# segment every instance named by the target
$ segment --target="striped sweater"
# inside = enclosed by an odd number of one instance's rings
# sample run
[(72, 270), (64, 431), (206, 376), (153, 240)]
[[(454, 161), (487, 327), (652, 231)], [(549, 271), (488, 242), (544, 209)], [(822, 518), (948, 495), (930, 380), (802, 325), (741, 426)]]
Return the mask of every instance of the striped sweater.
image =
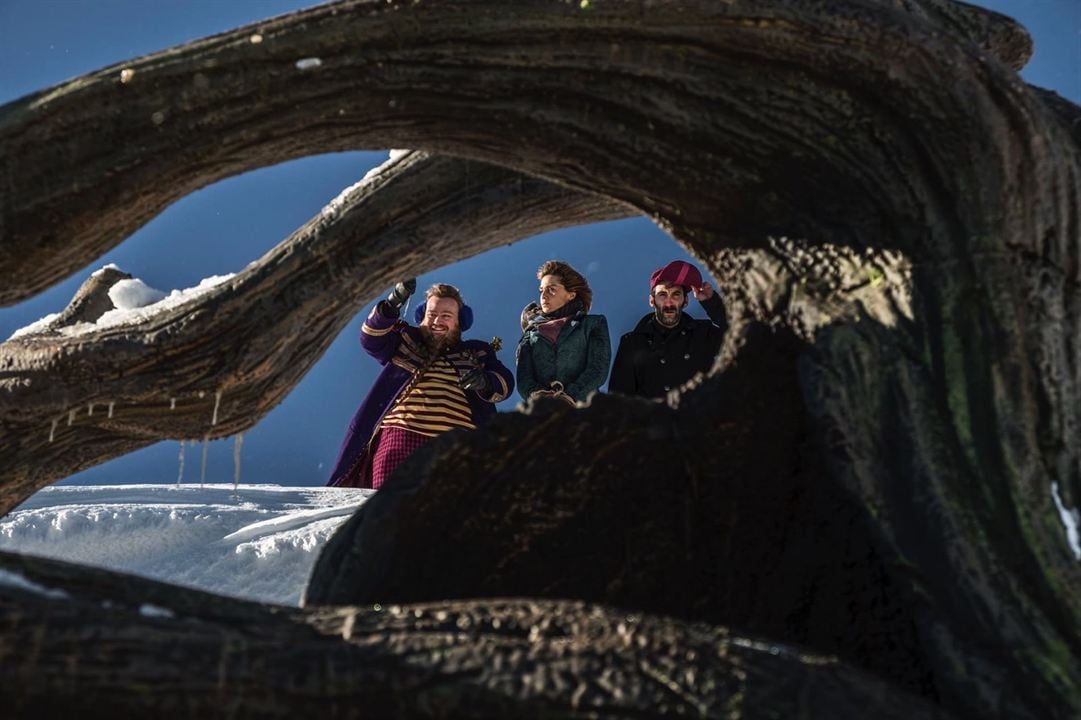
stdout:
[(440, 357), (423, 375), (411, 391), (384, 416), (380, 427), (399, 427), (431, 438), (454, 428), (476, 429), (472, 419), (472, 412), (464, 392), (458, 385), (458, 373), (445, 357)]

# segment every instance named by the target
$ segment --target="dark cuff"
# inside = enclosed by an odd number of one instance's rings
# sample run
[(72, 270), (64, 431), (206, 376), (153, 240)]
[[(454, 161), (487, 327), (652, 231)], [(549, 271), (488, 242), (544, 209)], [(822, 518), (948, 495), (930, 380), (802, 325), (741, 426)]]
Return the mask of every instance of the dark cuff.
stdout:
[(376, 311), (383, 317), (389, 319), (398, 319), (400, 315), (399, 309), (391, 305), (385, 300), (381, 300), (376, 306)]
[(715, 324), (722, 327), (727, 325), (727, 321), (725, 307), (720, 295), (719, 291), (715, 290), (713, 295), (709, 298), (699, 302), (711, 321)]
[(704, 300), (700, 301), (700, 304), (705, 308), (715, 308), (719, 306), (723, 308), (723, 303), (720, 296), (720, 294), (715, 288), (713, 295)]

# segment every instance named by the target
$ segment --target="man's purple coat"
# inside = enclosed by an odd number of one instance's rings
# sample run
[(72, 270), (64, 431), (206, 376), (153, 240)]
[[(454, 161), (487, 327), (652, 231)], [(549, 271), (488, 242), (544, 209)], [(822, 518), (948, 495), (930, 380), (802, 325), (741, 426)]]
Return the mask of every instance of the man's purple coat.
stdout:
[[(369, 443), (383, 417), (425, 358), (423, 337), (420, 330), (400, 320), (382, 314), (383, 302), (374, 307), (363, 325), (360, 339), (362, 347), (384, 367), (376, 381), (351, 421), (334, 468), (327, 484), (334, 486), (352, 486), (361, 479), (361, 474), (349, 470), (366, 462)], [(497, 359), (495, 351), (489, 343), (475, 340), (463, 340), (447, 350), (443, 355), (461, 376), (475, 368), (483, 368), (487, 373), (491, 390), (483, 394), (475, 390), (466, 390), (465, 394), (472, 412), (472, 422), (479, 427), (496, 414), (495, 404), (509, 396), (514, 388), (513, 374)]]

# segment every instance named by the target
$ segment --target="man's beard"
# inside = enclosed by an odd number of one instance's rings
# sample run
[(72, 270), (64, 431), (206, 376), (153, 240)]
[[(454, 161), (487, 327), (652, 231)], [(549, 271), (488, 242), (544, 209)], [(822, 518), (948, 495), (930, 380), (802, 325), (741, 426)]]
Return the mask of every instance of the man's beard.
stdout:
[(677, 307), (675, 314), (669, 317), (664, 314), (662, 308), (658, 306), (655, 309), (655, 321), (663, 327), (669, 328), (677, 326), (679, 324), (682, 314), (682, 309)]
[(455, 328), (442, 335), (435, 335), (429, 326), (421, 325), (419, 327), (425, 344), (430, 353), (437, 353), (446, 348), (454, 346), (460, 341), (461, 336), (461, 332), (459, 328)]

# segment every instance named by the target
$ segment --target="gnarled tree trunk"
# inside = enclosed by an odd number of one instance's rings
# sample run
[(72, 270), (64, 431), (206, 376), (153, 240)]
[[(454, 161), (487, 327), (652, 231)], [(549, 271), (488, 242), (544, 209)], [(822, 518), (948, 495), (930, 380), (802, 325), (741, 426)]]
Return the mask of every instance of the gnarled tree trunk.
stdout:
[(7, 717), (57, 717), (75, 713), (89, 718), (156, 717), (289, 718), (299, 715), (335, 718), (582, 718), (638, 716), (646, 708), (653, 717), (769, 717), (871, 712), (877, 717), (945, 720), (944, 712), (872, 676), (826, 657), (806, 655), (718, 628), (622, 612), (578, 602), (503, 600), (360, 608), (273, 608), (52, 561), (29, 561), (0, 552), (0, 695)]

